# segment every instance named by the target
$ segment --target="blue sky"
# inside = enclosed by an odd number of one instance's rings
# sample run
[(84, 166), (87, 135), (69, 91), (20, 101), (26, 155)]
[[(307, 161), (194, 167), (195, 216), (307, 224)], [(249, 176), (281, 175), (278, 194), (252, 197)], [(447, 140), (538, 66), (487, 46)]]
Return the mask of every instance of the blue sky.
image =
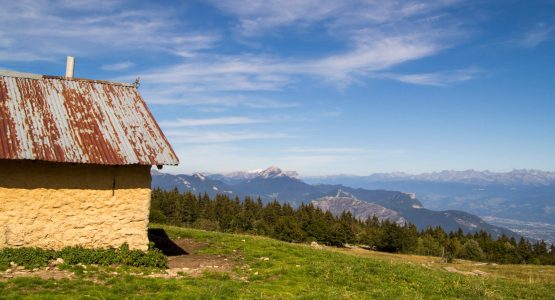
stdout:
[(170, 172), (224, 172), (262, 168), (273, 165), (305, 175), (348, 174), (400, 171), (416, 173), (449, 169), (469, 169), (505, 171), (515, 168), (532, 168), (555, 171), (555, 1), (304, 1), (153, 1), (0, 1), (0, 68), (41, 74), (64, 75), (66, 54), (76, 56), (76, 77), (132, 82), (136, 77), (141, 76), (140, 91), (181, 159), (180, 167), (164, 169)]

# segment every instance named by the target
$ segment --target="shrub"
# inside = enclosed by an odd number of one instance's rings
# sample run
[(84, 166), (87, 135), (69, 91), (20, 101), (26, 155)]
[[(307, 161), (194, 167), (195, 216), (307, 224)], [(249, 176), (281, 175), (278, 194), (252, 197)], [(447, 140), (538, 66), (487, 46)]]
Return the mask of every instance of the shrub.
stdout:
[(46, 266), (50, 260), (57, 258), (55, 251), (36, 248), (6, 248), (1, 250), (0, 251), (0, 268), (5, 269), (9, 266), (10, 262), (14, 262), (27, 268), (30, 269)]
[(484, 258), (484, 254), (478, 243), (474, 240), (469, 240), (463, 245), (462, 252), (462, 256), (467, 259), (477, 261), (483, 260)]
[(167, 258), (158, 249), (150, 249), (146, 252), (138, 250), (130, 250), (127, 244), (123, 244), (120, 248), (116, 249), (112, 248), (96, 249), (85, 248), (78, 246), (67, 247), (58, 251), (35, 248), (5, 248), (0, 250), (0, 270), (4, 270), (8, 268), (10, 261), (30, 269), (48, 266), (49, 261), (59, 258), (63, 259), (66, 264), (96, 264), (104, 266), (115, 265), (122, 265), (140, 267), (167, 268)]

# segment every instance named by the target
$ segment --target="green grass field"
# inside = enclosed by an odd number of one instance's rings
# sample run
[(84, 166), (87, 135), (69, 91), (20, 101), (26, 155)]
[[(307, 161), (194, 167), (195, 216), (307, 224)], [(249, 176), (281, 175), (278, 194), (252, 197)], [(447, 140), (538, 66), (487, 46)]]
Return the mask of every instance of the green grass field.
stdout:
[[(263, 237), (229, 234), (166, 226), (154, 226), (165, 230), (172, 239), (187, 238), (209, 245), (198, 251), (199, 255), (226, 257), (235, 264), (231, 272), (208, 272), (196, 277), (186, 275), (175, 278), (147, 278), (129, 274), (144, 271), (130, 268), (116, 268), (117, 275), (112, 274), (113, 270), (83, 273), (81, 269), (75, 269), (76, 274), (74, 279), (47, 280), (38, 278), (16, 278), (0, 281), (0, 298), (39, 298), (56, 299), (63, 297), (86, 299), (127, 299), (149, 298), (172, 299), (178, 298), (187, 299), (224, 298), (267, 299), (297, 298), (316, 299), (494, 299), (555, 299), (555, 267), (549, 266), (495, 265), (484, 265), (466, 261), (457, 261), (452, 264), (441, 264), (438, 258), (389, 254), (358, 249), (340, 249), (334, 248), (314, 249), (308, 245), (290, 244)], [(480, 270), (488, 274), (485, 276), (470, 276), (444, 271), (448, 265), (462, 271)]]

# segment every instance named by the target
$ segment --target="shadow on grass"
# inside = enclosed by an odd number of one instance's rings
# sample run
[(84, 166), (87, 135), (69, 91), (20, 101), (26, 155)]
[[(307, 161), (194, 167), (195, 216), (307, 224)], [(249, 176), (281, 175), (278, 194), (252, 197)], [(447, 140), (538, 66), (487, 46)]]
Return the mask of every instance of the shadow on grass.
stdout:
[(163, 229), (157, 228), (148, 228), (148, 237), (149, 241), (154, 243), (154, 247), (160, 250), (164, 255), (169, 256), (174, 256), (185, 255), (190, 254), (172, 241)]

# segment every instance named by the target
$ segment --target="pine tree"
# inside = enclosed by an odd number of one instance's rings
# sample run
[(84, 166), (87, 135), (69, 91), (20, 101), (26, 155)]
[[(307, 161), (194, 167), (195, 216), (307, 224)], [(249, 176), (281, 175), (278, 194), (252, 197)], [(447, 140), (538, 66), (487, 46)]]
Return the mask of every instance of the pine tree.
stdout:
[(518, 244), (517, 248), (517, 252), (519, 256), (520, 260), (520, 263), (524, 263), (531, 262), (533, 254), (532, 251), (532, 247), (529, 241), (523, 237), (521, 237)]

